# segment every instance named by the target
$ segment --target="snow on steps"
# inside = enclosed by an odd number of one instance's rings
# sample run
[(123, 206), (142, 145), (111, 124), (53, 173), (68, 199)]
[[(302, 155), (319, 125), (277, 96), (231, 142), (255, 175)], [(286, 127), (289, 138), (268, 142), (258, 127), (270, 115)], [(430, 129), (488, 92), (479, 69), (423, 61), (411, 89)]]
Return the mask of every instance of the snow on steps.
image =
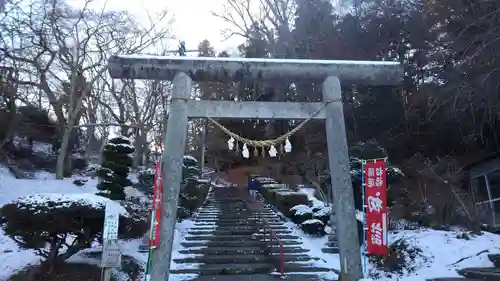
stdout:
[(326, 243), (324, 248), (322, 248), (322, 252), (324, 253), (333, 254), (337, 254), (340, 252), (338, 244), (337, 239), (336, 233), (331, 233), (328, 238), (328, 242)]
[[(253, 274), (249, 275), (209, 275), (199, 276), (195, 281), (273, 281), (282, 280), (279, 276), (268, 274)], [(285, 281), (333, 281), (333, 279), (326, 279), (322, 277), (312, 274), (305, 274), (295, 275), (291, 274), (286, 277)]]
[[(267, 249), (268, 242), (262, 240), (262, 230), (256, 215), (247, 210), (244, 202), (238, 199), (238, 190), (231, 188), (222, 187), (216, 188), (210, 193), (205, 205), (200, 210), (194, 219), (195, 224), (188, 232), (181, 244), (186, 249), (181, 249), (179, 253), (190, 257), (174, 258), (175, 268), (170, 269), (172, 274), (198, 274), (201, 281), (210, 276), (215, 276), (218, 281), (220, 276), (235, 276), (234, 280), (245, 280), (246, 275), (256, 276), (260, 273), (263, 276), (277, 270), (280, 253), (279, 247), (273, 246)], [(325, 280), (316, 278), (318, 273), (331, 271), (317, 258), (313, 258), (307, 254), (308, 250), (302, 249), (299, 236), (291, 235), (291, 232), (270, 208), (263, 210), (263, 215), (271, 222), (270, 226), (282, 240), (284, 246), (285, 274), (298, 274), (303, 277), (299, 280)], [(195, 263), (196, 267), (183, 267), (182, 264), (190, 264)]]

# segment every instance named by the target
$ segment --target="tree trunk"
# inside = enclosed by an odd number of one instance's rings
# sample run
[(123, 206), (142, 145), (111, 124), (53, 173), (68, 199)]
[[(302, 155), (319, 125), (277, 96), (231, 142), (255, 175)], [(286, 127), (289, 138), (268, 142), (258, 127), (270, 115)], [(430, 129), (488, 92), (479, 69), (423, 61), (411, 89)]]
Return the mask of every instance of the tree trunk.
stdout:
[(72, 162), (69, 156), (70, 156), (74, 146), (76, 144), (76, 140), (78, 132), (78, 128), (74, 128), (74, 125), (79, 123), (82, 115), (82, 113), (79, 108), (77, 114), (70, 113), (68, 119), (67, 125), (63, 129), (63, 136), (62, 136), (60, 149), (58, 154), (56, 170), (56, 179), (64, 179), (65, 172), (72, 172)]
[(134, 144), (135, 150), (134, 163), (134, 167), (137, 167), (145, 164), (144, 160), (147, 148), (147, 140), (144, 132), (142, 132), (142, 129), (137, 128), (136, 130)]
[(110, 134), (107, 134), (102, 136), (99, 150), (98, 157), (98, 163), (102, 165), (103, 155), (104, 148), (107, 142), (109, 135)]
[(56, 240), (54, 240), (50, 242), (50, 251), (47, 260), (46, 260), (48, 268), (47, 269), (47, 273), (52, 273), (55, 268), (58, 261), (58, 254), (61, 244), (62, 243)]
[(135, 137), (134, 144), (135, 153), (133, 161), (133, 167), (136, 168), (139, 166), (142, 158), (142, 147), (139, 130), (137, 127), (134, 131), (135, 131), (134, 136)]
[[(92, 155), (96, 153), (96, 142), (97, 138), (95, 137), (96, 127), (90, 126), (92, 127), (87, 128), (86, 143), (86, 151), (85, 149), (86, 156)], [(90, 115), (89, 119), (90, 123), (97, 123), (97, 119), (94, 115)]]
[(215, 153), (213, 153), (213, 157), (214, 161), (213, 159), (214, 167), (215, 169), (217, 174), (221, 173), (220, 172), (219, 160)]
[[(72, 131), (72, 125), (68, 124), (65, 128), (63, 134), (61, 142), (61, 145), (58, 153), (56, 171), (56, 179), (60, 179), (60, 180), (64, 179), (64, 173), (66, 165), (67, 154)], [(72, 123), (74, 122), (69, 122)]]
[[(127, 137), (128, 135), (128, 131), (129, 127), (125, 125), (121, 125), (123, 126), (120, 126), (120, 131), (121, 135)], [(124, 121), (121, 122), (124, 123)]]
[(13, 105), (10, 111), (14, 113), (9, 114), (8, 120), (6, 120), (7, 124), (7, 128), (5, 130), (5, 135), (1, 136), (0, 139), (0, 149), (1, 151), (2, 147), (10, 141), (14, 131), (16, 114), (16, 108), (15, 104)]

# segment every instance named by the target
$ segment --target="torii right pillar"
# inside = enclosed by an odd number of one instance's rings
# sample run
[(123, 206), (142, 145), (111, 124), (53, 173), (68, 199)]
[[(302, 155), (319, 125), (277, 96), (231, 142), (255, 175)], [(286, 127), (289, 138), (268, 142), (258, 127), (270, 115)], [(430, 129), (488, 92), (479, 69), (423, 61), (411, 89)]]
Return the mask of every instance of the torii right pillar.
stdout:
[(348, 149), (343, 110), (343, 104), (341, 101), (341, 88), (339, 78), (331, 75), (323, 83), (322, 89), (323, 101), (328, 101), (339, 100), (339, 102), (331, 102), (326, 105), (326, 114), (325, 127), (327, 139), (327, 145), (331, 182), (331, 192), (329, 192), (330, 199), (333, 203), (336, 220), (336, 233), (339, 245), (341, 272), (339, 278), (342, 281), (356, 281), (363, 278), (362, 266), (360, 256), (360, 249), (356, 219), (346, 219), (355, 214), (354, 197), (350, 172)]

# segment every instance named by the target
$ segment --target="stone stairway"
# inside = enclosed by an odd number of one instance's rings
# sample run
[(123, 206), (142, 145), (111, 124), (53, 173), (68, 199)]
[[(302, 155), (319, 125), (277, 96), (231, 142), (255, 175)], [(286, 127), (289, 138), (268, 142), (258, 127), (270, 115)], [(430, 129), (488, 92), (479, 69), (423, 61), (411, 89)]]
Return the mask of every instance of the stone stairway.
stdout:
[[(205, 204), (195, 218), (195, 226), (189, 230), (184, 242), (180, 244), (185, 248), (179, 252), (186, 257), (175, 259), (175, 268), (170, 271), (174, 274), (184, 273), (191, 274), (199, 274), (198, 280), (257, 280), (262, 281), (276, 279), (270, 273), (279, 272), (280, 260), (284, 260), (284, 274), (293, 274), (291, 280), (323, 280), (316, 277), (318, 273), (332, 271), (328, 268), (311, 266), (311, 263), (319, 259), (310, 257), (301, 245), (300, 238), (293, 235), (276, 214), (268, 207), (263, 208), (260, 212), (250, 211), (244, 201), (240, 199), (238, 188), (214, 187), (208, 197)], [(264, 239), (262, 232), (265, 227), (272, 230), (280, 240), (283, 246), (281, 255), (277, 240)], [(266, 227), (262, 222), (261, 218), (267, 220)], [(183, 266), (183, 264), (196, 264), (197, 266)]]
[(334, 232), (328, 235), (328, 242), (326, 243), (324, 248), (322, 248), (322, 252), (324, 253), (333, 254), (337, 254), (340, 252), (338, 244), (337, 234), (338, 233)]
[(465, 268), (456, 271), (465, 278), (440, 278), (430, 279), (427, 281), (488, 281), (500, 281), (500, 254), (491, 254), (487, 256), (494, 265), (494, 267), (486, 268)]

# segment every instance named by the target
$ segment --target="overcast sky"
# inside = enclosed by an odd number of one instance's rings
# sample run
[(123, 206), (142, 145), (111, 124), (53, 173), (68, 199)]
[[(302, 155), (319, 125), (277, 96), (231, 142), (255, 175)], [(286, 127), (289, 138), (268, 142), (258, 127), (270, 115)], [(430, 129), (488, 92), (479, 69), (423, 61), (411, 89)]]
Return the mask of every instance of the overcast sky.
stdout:
[[(218, 12), (222, 11), (224, 0), (136, 0), (132, 1), (120, 0), (95, 0), (94, 5), (98, 6), (106, 3), (107, 9), (113, 9), (126, 10), (147, 21), (147, 10), (150, 14), (154, 14), (166, 8), (170, 11), (170, 14), (174, 16), (175, 20), (173, 28), (173, 35), (179, 39), (185, 41), (188, 49), (196, 49), (202, 40), (208, 39), (218, 51), (227, 50), (235, 50), (237, 45), (244, 39), (237, 38), (224, 42), (223, 38), (220, 34), (221, 30), (228, 27), (224, 22), (216, 17), (212, 16), (212, 11)], [(176, 49), (179, 41), (173, 41), (171, 48)], [(82, 3), (84, 0), (73, 0)]]

